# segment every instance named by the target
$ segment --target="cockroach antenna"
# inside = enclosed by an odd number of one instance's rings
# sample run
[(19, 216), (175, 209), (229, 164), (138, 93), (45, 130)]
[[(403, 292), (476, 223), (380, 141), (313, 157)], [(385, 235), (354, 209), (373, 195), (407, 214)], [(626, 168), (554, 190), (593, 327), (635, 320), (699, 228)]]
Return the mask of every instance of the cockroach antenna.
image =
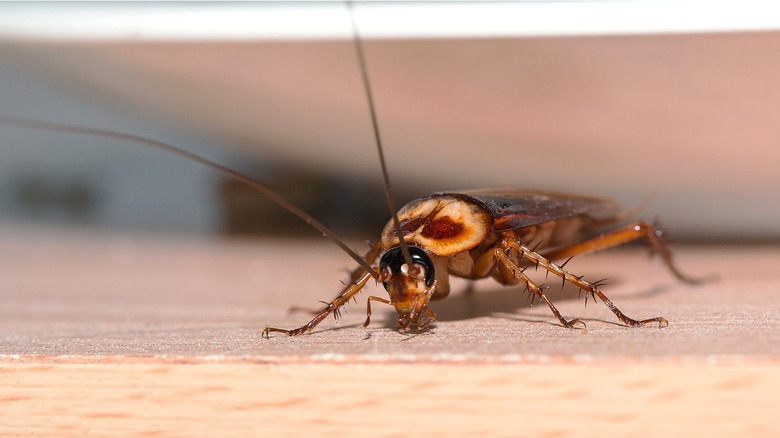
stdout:
[(362, 41), (355, 17), (353, 2), (349, 1), (347, 4), (350, 15), (354, 44), (368, 105), (383, 178), (386, 199), (388, 208), (394, 224), (396, 234), (399, 238), (399, 243), (404, 260), (408, 264), (412, 264), (412, 259), (407, 245), (403, 238), (398, 213), (393, 196), (383, 149), (376, 110), (366, 64)]
[(275, 203), (297, 216), (317, 230), (325, 237), (331, 240), (352, 258), (375, 279), (379, 280), (379, 276), (370, 265), (338, 236), (324, 225), (273, 190), (252, 178), (246, 175), (197, 154), (170, 144), (136, 135), (99, 129), (48, 122), (31, 120), (3, 115), (0, 115), (0, 124), (35, 129), (88, 135), (125, 140), (157, 148), (195, 161), (229, 176), (250, 186)]

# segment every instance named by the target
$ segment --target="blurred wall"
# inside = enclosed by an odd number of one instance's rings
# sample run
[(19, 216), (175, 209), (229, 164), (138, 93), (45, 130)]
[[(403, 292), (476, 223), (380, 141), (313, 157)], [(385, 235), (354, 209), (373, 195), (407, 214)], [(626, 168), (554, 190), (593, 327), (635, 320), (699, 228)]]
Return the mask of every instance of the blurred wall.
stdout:
[[(779, 165), (780, 156), (780, 32), (489, 38), (372, 39), (365, 42), (369, 70), (393, 183), (405, 199), (432, 191), (484, 187), (518, 187), (612, 195), (631, 208), (649, 195), (655, 196), (644, 217), (660, 216), (675, 238), (721, 241), (780, 240)], [(366, 187), (365, 200), (352, 208), (383, 202), (368, 113), (350, 39), (283, 41), (105, 41), (101, 42), (7, 41), (0, 45), (3, 71), (0, 76), (0, 113), (123, 130), (150, 136), (169, 128), (189, 147), (216, 147), (216, 154), (238, 165), (245, 162), (262, 163), (256, 174), (283, 174), (304, 171)], [(8, 147), (8, 129), (3, 131), (2, 166), (22, 172), (17, 160), (47, 168), (66, 168), (70, 162), (49, 152), (64, 150), (59, 136), (24, 133), (26, 146)], [(159, 182), (144, 163), (134, 170), (139, 185), (173, 186), (172, 180), (203, 170), (160, 170)], [(91, 109), (62, 104), (57, 111), (42, 90), (78, 95)], [(110, 169), (132, 169), (113, 152), (92, 152), (88, 155), (105, 157)], [(175, 215), (162, 202), (135, 216)], [(94, 115), (115, 112), (126, 122), (108, 122)], [(179, 220), (183, 224), (204, 213), (189, 213)], [(191, 228), (206, 230), (222, 229), (212, 223)], [(35, 77), (43, 85), (18, 85)], [(153, 154), (145, 160), (159, 164), (163, 159)], [(34, 160), (29, 157), (34, 147), (43, 147)], [(203, 194), (200, 183), (185, 183)], [(129, 178), (121, 190), (134, 190)]]

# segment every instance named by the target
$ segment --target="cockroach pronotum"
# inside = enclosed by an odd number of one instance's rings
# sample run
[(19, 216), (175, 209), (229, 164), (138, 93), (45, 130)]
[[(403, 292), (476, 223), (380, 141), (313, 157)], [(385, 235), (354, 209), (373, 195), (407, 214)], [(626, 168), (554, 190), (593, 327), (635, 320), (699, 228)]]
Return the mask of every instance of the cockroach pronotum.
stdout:
[(266, 186), (245, 175), (196, 154), (165, 143), (130, 134), (1, 116), (0, 123), (31, 128), (118, 138), (162, 149), (195, 161), (242, 181), (305, 221), (344, 250), (359, 265), (351, 273), (349, 281), (340, 294), (303, 326), (292, 329), (266, 327), (261, 336), (268, 337), (275, 332), (294, 336), (309, 332), (329, 315), (337, 313), (372, 279), (383, 284), (390, 298), (369, 296), (367, 300), (367, 316), (364, 326), (369, 326), (372, 302), (392, 305), (398, 313), (397, 320), (402, 331), (427, 328), (437, 318), (428, 303), (447, 297), (450, 291), (449, 275), (473, 280), (491, 277), (503, 285), (520, 285), (547, 305), (563, 327), (586, 327), (581, 319), (565, 319), (545, 294), (546, 287), (533, 281), (524, 271), (530, 266), (540, 267), (594, 299), (599, 298), (623, 324), (632, 327), (654, 324), (664, 328), (669, 323), (662, 316), (635, 320), (620, 311), (601, 290), (602, 281), (590, 282), (564, 268), (573, 256), (605, 249), (642, 239), (657, 253), (674, 276), (688, 284), (700, 281), (685, 275), (674, 265), (671, 253), (659, 228), (646, 222), (636, 222), (582, 241), (583, 235), (602, 226), (617, 222), (623, 217), (617, 204), (609, 199), (568, 194), (513, 190), (483, 190), (437, 193), (414, 200), (397, 211), (394, 206), (362, 44), (353, 16), (354, 43), (373, 126), (388, 206), (392, 214), (379, 239), (362, 257), (326, 227)]

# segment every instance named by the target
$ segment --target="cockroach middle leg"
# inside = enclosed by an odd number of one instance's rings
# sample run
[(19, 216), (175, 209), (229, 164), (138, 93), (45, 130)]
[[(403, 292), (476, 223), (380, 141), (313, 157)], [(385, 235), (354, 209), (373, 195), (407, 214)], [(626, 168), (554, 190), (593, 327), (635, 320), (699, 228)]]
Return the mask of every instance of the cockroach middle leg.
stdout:
[(544, 292), (545, 287), (538, 285), (525, 274), (522, 269), (516, 266), (506, 254), (502, 248), (496, 248), (494, 251), (494, 256), (497, 262), (501, 263), (512, 271), (515, 278), (519, 279), (522, 284), (527, 288), (529, 292), (538, 296), (542, 301), (546, 303), (554, 315), (565, 328), (574, 328), (578, 326), (582, 328), (586, 328), (586, 324), (579, 319), (568, 320), (564, 318)]
[(552, 260), (559, 260), (577, 255), (599, 251), (619, 246), (640, 239), (645, 239), (651, 248), (654, 254), (658, 254), (672, 274), (679, 279), (690, 284), (698, 284), (706, 281), (708, 279), (693, 278), (682, 273), (675, 264), (667, 242), (663, 239), (661, 230), (653, 225), (640, 221), (575, 244), (569, 245), (544, 253), (545, 258)]
[(366, 272), (355, 282), (347, 286), (343, 292), (326, 306), (326, 308), (316, 315), (313, 319), (303, 326), (291, 330), (269, 327), (263, 330), (262, 336), (268, 338), (271, 332), (283, 333), (292, 336), (300, 335), (310, 331), (330, 314), (336, 312), (364, 287), (368, 280), (375, 276), (379, 277), (379, 273), (375, 271), (371, 272)]
[(627, 316), (615, 306), (612, 302), (599, 288), (598, 282), (594, 283), (585, 280), (580, 276), (576, 276), (524, 245), (519, 243), (513, 239), (504, 239), (499, 246), (500, 249), (505, 250), (511, 249), (517, 251), (520, 258), (524, 258), (539, 266), (590, 294), (601, 299), (604, 303), (616, 316), (621, 322), (630, 327), (644, 326), (653, 323), (657, 323), (659, 327), (664, 327), (668, 326), (668, 321), (662, 317), (657, 317), (641, 320), (634, 319)]

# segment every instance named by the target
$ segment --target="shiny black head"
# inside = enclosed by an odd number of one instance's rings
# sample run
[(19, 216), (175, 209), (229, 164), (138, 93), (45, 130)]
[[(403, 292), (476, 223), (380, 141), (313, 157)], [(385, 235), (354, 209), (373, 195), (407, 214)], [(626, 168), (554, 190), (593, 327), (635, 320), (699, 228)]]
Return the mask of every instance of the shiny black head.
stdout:
[(435, 316), (427, 306), (435, 289), (437, 284), (434, 264), (427, 252), (420, 247), (408, 246), (411, 259), (411, 263), (407, 263), (399, 246), (389, 250), (383, 255), (380, 261), (380, 267), (383, 284), (389, 295), (391, 302), (398, 313), (398, 321), (402, 330), (407, 330), (411, 324), (421, 329), (427, 325)]
[[(424, 270), (425, 285), (429, 288), (432, 287), (435, 280), (435, 271), (433, 263), (430, 258), (424, 250), (418, 247), (410, 246), (408, 248), (413, 264), (420, 265)], [(379, 266), (381, 271), (385, 271), (388, 267), (393, 275), (397, 275), (402, 274), (406, 261), (405, 261), (400, 247), (394, 247), (386, 252), (381, 258)], [(388, 286), (388, 282), (382, 282), (387, 291)]]

